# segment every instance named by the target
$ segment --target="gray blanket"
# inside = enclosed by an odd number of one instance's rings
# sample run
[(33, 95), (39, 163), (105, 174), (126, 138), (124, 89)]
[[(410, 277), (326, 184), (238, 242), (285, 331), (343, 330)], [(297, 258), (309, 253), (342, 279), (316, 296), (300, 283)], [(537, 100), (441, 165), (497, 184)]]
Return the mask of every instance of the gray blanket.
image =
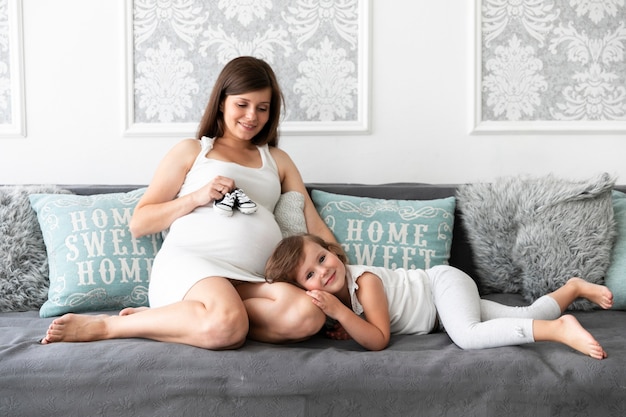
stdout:
[(603, 361), (594, 360), (561, 345), (548, 343), (474, 351), (462, 351), (443, 333), (420, 336), (394, 336), (389, 348), (380, 352), (367, 352), (351, 341), (333, 341), (320, 336), (303, 343), (279, 346), (250, 342), (237, 351), (214, 352), (182, 345), (133, 339), (87, 343), (40, 345), (39, 341), (51, 319), (40, 319), (36, 312), (0, 313), (0, 416), (62, 415), (67, 416), (236, 416), (319, 416), (508, 415), (553, 416), (591, 415), (598, 416), (626, 416), (626, 347), (622, 330), (626, 327), (626, 313), (614, 311), (575, 312), (581, 323), (591, 329), (610, 355)]

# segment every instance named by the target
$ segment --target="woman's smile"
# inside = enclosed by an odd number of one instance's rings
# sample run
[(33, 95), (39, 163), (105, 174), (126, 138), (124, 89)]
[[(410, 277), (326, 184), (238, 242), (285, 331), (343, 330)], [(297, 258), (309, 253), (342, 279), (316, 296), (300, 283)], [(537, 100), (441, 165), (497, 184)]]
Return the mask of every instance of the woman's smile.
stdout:
[(247, 130), (252, 131), (254, 131), (258, 125), (249, 123), (243, 122), (239, 122), (240, 126)]

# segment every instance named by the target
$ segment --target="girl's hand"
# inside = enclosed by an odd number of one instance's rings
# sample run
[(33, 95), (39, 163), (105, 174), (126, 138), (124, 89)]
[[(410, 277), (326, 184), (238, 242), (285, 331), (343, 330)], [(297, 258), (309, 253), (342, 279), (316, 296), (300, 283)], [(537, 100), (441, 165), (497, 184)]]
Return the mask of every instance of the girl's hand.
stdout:
[(338, 340), (347, 340), (351, 339), (351, 337), (340, 323), (336, 323), (333, 327), (333, 328), (326, 331), (326, 336), (331, 339)]
[(224, 195), (235, 189), (235, 181), (230, 178), (221, 176), (217, 176), (204, 186), (195, 192), (196, 202), (199, 206), (207, 205), (211, 202), (222, 199)]
[(341, 310), (347, 308), (337, 297), (332, 294), (325, 291), (319, 290), (313, 290), (311, 291), (306, 291), (306, 294), (312, 298), (313, 303), (317, 306), (328, 316), (334, 319), (338, 319), (338, 315)]

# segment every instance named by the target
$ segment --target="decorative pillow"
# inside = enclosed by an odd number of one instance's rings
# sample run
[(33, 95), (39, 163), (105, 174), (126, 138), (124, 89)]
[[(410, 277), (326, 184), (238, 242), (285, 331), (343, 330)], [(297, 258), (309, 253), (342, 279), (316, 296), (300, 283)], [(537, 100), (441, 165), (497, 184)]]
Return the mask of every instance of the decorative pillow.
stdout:
[(311, 195), (316, 208), (345, 251), (351, 264), (378, 266), (388, 268), (425, 269), (438, 265), (447, 264), (450, 256), (454, 218), (455, 197), (432, 200), (389, 200), (341, 195), (334, 194), (312, 189)]
[(71, 312), (82, 312), (100, 310), (109, 310), (148, 305), (148, 284), (153, 259), (162, 243), (161, 234), (148, 235), (138, 239), (133, 238), (129, 232), (128, 225), (135, 206), (146, 189), (140, 189), (125, 193), (117, 193), (81, 196), (75, 195), (51, 195), (39, 194), (30, 196), (31, 205), (37, 213), (48, 255), (50, 282), (48, 298), (40, 310), (40, 317), (49, 317)]
[[(611, 193), (615, 181), (607, 173), (590, 180), (578, 182), (561, 180), (551, 176), (539, 178), (516, 177), (502, 178), (491, 184), (470, 184), (459, 187), (457, 198), (472, 249), (481, 289), (486, 292), (520, 293), (530, 302), (560, 287), (572, 276), (579, 276), (591, 282), (602, 283), (609, 264), (612, 245), (615, 233)], [(572, 304), (572, 309), (591, 309), (593, 304), (583, 299)]]
[(280, 228), (283, 238), (293, 235), (307, 232), (306, 222), (304, 216), (305, 197), (301, 193), (294, 191), (290, 191), (282, 194), (274, 209), (274, 216)]
[(29, 193), (69, 193), (69, 191), (51, 185), (34, 185), (24, 186), (0, 186), (0, 311), (23, 311), (39, 309), (46, 299), (48, 292), (48, 267), (46, 249), (36, 215), (29, 203)]
[(617, 236), (613, 248), (611, 258), (611, 262), (605, 278), (605, 285), (613, 292), (614, 300), (613, 309), (626, 310), (626, 194), (618, 191), (613, 191), (613, 205), (617, 231)]

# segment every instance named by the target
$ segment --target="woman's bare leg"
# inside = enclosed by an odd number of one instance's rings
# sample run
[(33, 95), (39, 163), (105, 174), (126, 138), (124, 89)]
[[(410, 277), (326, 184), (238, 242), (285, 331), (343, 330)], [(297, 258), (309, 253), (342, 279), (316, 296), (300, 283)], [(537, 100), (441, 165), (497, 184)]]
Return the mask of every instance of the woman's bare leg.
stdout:
[(212, 277), (200, 281), (191, 288), (183, 301), (157, 308), (129, 310), (123, 315), (106, 316), (68, 314), (53, 320), (42, 343), (91, 341), (107, 339), (140, 337), (160, 341), (181, 343), (209, 349), (227, 349), (240, 347), (244, 343), (248, 330), (248, 319), (245, 307), (237, 292), (229, 281), (223, 278)]
[(125, 308), (119, 312), (119, 314), (120, 316), (124, 316), (134, 314), (149, 309), (149, 307), (127, 307), (129, 308)]
[(547, 341), (560, 342), (593, 358), (598, 359), (604, 359), (607, 355), (603, 348), (589, 332), (585, 329), (582, 326), (574, 316), (570, 315), (565, 315), (555, 320), (533, 320), (533, 335), (536, 341)]
[(324, 313), (313, 303), (303, 290), (289, 283), (278, 282), (273, 284), (261, 283), (243, 283), (235, 287), (244, 301), (250, 321), (249, 338), (256, 340), (271, 343), (282, 343), (306, 340), (320, 331), (326, 320)]
[(605, 286), (591, 283), (580, 278), (575, 277), (569, 279), (563, 286), (548, 295), (557, 301), (563, 313), (577, 298), (584, 298), (596, 304), (604, 309), (608, 309), (612, 307), (613, 303), (613, 295), (609, 289)]

